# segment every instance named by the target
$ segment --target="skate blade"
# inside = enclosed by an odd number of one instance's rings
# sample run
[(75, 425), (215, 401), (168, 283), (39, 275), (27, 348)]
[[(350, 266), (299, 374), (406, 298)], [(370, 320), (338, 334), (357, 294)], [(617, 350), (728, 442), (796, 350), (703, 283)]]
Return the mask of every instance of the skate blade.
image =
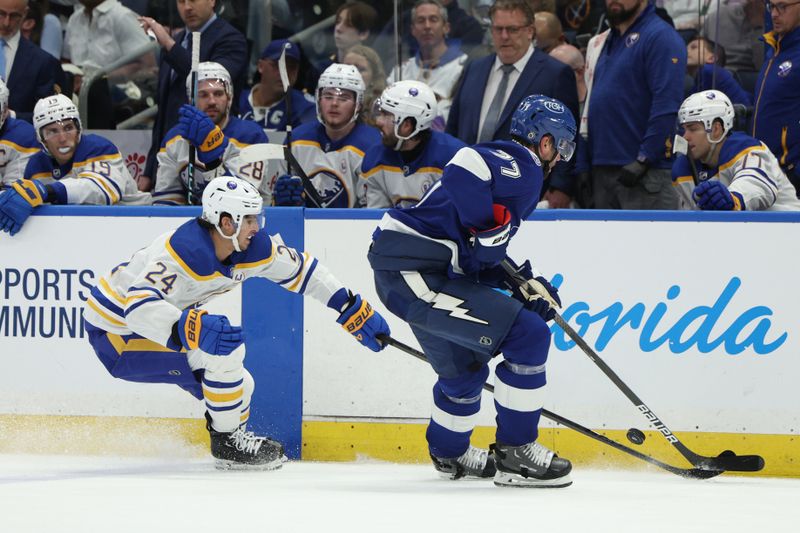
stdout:
[(560, 488), (567, 487), (573, 483), (569, 474), (558, 478), (543, 480), (535, 478), (527, 478), (516, 474), (498, 471), (495, 475), (494, 480), (494, 485), (502, 487), (533, 488)]
[(454, 481), (465, 481), (469, 482), (478, 481), (484, 481), (492, 479), (493, 476), (482, 477), (474, 475), (468, 475), (458, 478), (455, 477), (455, 474), (437, 471), (439, 478), (443, 480)]
[(288, 459), (285, 455), (270, 462), (261, 464), (250, 464), (218, 459), (215, 460), (215, 468), (218, 470), (255, 471), (267, 471), (281, 469), (284, 463), (288, 462)]

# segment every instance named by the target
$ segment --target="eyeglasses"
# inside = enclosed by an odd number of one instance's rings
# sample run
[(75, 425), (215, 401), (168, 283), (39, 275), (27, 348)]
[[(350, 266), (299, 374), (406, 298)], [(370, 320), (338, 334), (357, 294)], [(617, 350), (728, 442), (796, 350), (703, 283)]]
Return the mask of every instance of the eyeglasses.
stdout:
[(515, 36), (519, 34), (522, 30), (529, 27), (531, 25), (515, 26), (501, 26), (491, 25), (491, 31), (493, 34), (500, 35), (505, 32), (510, 36)]
[(45, 141), (49, 140), (62, 134), (66, 134), (69, 135), (77, 132), (78, 130), (77, 126), (71, 121), (63, 125), (63, 127), (54, 126), (50, 127), (50, 126), (43, 128), (42, 132), (42, 136)]
[(20, 21), (23, 17), (25, 13), (15, 12), (9, 12), (0, 10), (0, 19), (8, 18), (11, 22), (16, 22)]
[(767, 12), (771, 12), (773, 8), (776, 10), (779, 15), (783, 15), (788, 7), (800, 4), (800, 1), (796, 2), (782, 3), (778, 3), (766, 2), (765, 4)]

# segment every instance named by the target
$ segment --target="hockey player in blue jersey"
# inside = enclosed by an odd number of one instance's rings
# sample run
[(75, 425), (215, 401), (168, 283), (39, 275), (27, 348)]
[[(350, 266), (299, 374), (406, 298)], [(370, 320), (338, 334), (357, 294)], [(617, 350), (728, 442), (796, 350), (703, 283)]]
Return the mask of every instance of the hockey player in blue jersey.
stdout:
[(77, 108), (68, 97), (60, 94), (40, 99), (34, 108), (33, 119), (35, 133), (43, 149), (32, 155), (25, 168), (23, 179), (12, 183), (10, 189), (0, 195), (0, 228), (15, 236), (35, 208), (45, 203), (57, 204), (132, 205), (147, 205), (151, 203), (151, 194), (139, 191), (125, 164), (118, 148), (110, 141), (97, 135), (83, 133)]
[(365, 189), (366, 208), (409, 207), (415, 205), (433, 183), (440, 179), (445, 166), (458, 150), (465, 146), (463, 142), (448, 134), (431, 130), (431, 125), (437, 114), (438, 105), (436, 95), (428, 85), (419, 81), (405, 80), (393, 84), (385, 89), (375, 103), (373, 114), (382, 138), (382, 145), (376, 145), (368, 150), (362, 163), (362, 184)]
[[(335, 63), (325, 70), (319, 78), (316, 97), (317, 107), (317, 121), (306, 123), (295, 130), (291, 144), (291, 150), (297, 161), (313, 184), (326, 207), (347, 208), (364, 206), (364, 189), (360, 183), (361, 166), (365, 153), (371, 146), (380, 144), (380, 135), (376, 129), (361, 122), (358, 117), (362, 113), (365, 87), (361, 74), (355, 66)], [(274, 205), (317, 207), (310, 197), (306, 199), (300, 177), (290, 176), (286, 164), (280, 164), (273, 189)]]
[[(306, 122), (315, 120), (315, 105), (313, 95), (304, 93), (292, 87), (298, 76), (301, 57), (300, 47), (286, 39), (278, 39), (269, 43), (262, 53), (256, 67), (261, 78), (252, 88), (243, 90), (239, 100), (239, 114), (242, 119), (256, 122), (263, 130), (274, 131), (286, 131), (287, 122), (294, 128)], [(279, 60), (285, 47), (286, 68), (290, 86), (289, 91), (291, 117), (287, 117), (286, 98), (279, 70)]]
[(214, 296), (232, 290), (249, 278), (266, 278), (292, 292), (312, 297), (338, 313), (337, 322), (362, 344), (376, 352), (383, 348), (375, 336), (390, 333), (386, 322), (367, 302), (344, 287), (315, 257), (287, 246), (277, 237), (269, 235), (263, 227), (263, 201), (255, 187), (236, 177), (223, 176), (213, 179), (203, 191), (201, 216), (163, 235), (102, 277), (91, 291), (85, 312), (87, 334), (97, 356), (112, 376), (129, 381), (176, 384), (205, 403), (212, 453), (221, 469), (273, 469), (281, 466), (283, 451), (279, 443), (245, 430), (255, 382), (244, 366), (245, 340), (242, 327), (231, 325), (224, 315), (211, 314), (199, 307)]
[[(545, 369), (551, 334), (547, 324), (560, 304), (556, 289), (527, 262), (516, 268), (528, 281), (524, 288), (508, 282), (500, 263), (507, 259), (506, 249), (519, 224), (534, 211), (545, 179), (556, 162), (569, 159), (574, 152), (575, 122), (569, 110), (558, 100), (534, 94), (523, 99), (511, 119), (512, 141), (495, 141), (461, 149), (446, 167), (443, 176), (414, 208), (388, 210), (375, 231), (369, 257), (379, 297), (388, 309), (408, 323), (439, 378), (433, 388), (434, 406), (426, 436), (435, 468), (447, 477), (493, 477), (497, 486), (562, 487), (569, 485), (571, 464), (538, 442), (538, 425), (545, 392)], [(489, 374), (488, 362), (499, 353), (504, 357), (495, 370), (494, 395), (497, 418), (496, 442), (491, 453), (471, 446), (470, 438), (480, 407), (482, 388)], [(495, 289), (501, 287), (512, 291), (513, 298)]]
[[(233, 84), (229, 73), (221, 64), (214, 62), (201, 62), (198, 68), (196, 106), (186, 104), (180, 107), (178, 123), (167, 132), (157, 156), (158, 166), (153, 195), (154, 203), (164, 205), (182, 205), (187, 203), (189, 187), (188, 168), (190, 145), (197, 147), (194, 174), (194, 188), (191, 195), (193, 203), (199, 203), (206, 184), (217, 176), (231, 174), (246, 180), (260, 190), (266, 170), (266, 161), (244, 162), (239, 156), (242, 148), (248, 145), (266, 143), (268, 139), (260, 126), (253, 122), (240, 119), (230, 114), (233, 97)], [(191, 78), (186, 79), (187, 96), (191, 97)]]
[(11, 187), (12, 182), (22, 178), (29, 158), (40, 150), (40, 146), (37, 140), (33, 126), (29, 123), (10, 116), (8, 105), (10, 93), (4, 81), (0, 77), (0, 190)]

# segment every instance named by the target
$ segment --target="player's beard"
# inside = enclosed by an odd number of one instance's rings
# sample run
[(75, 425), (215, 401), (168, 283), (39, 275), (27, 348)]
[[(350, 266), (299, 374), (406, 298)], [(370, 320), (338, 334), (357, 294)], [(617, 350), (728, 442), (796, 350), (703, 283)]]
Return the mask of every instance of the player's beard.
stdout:
[(617, 26), (620, 24), (628, 21), (635, 16), (639, 9), (641, 4), (637, 4), (627, 10), (622, 6), (620, 4), (621, 10), (615, 11), (608, 9), (606, 11), (606, 15), (609, 22), (612, 26)]

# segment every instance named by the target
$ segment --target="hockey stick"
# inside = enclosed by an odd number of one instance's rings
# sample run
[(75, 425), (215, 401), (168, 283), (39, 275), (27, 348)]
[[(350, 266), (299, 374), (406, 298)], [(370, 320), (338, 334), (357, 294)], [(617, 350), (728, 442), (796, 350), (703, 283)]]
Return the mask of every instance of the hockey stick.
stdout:
[[(687, 448), (680, 440), (605, 362), (599, 356), (585, 341), (559, 314), (555, 313), (554, 320), (563, 330), (637, 408), (660, 434), (678, 450), (680, 454), (695, 467), (702, 470), (715, 471), (734, 471), (753, 472), (762, 470), (765, 464), (763, 457), (756, 455), (744, 455), (740, 456), (729, 450), (724, 451), (716, 457), (709, 457), (700, 455)], [(527, 280), (505, 259), (501, 264), (505, 272), (514, 283), (521, 287), (526, 286)]]
[[(645, 461), (671, 473), (687, 478), (696, 479), (708, 479), (721, 474), (724, 470), (692, 469), (685, 469), (672, 466), (624, 445), (568, 419), (542, 408), (541, 413), (544, 417), (585, 436), (605, 444), (639, 459)], [(379, 335), (378, 339), (382, 342), (419, 359), (428, 362), (427, 357), (421, 352), (387, 335)], [(494, 392), (494, 386), (484, 382), (483, 388), (490, 392)]]
[[(198, 74), (200, 59), (200, 48), (201, 32), (192, 32), (192, 47), (190, 83), (191, 89), (191, 105), (196, 106), (198, 86)], [(189, 151), (187, 173), (187, 203), (192, 206), (194, 202), (195, 173), (196, 161), (196, 148), (193, 144), (189, 143)]]
[(693, 181), (695, 186), (699, 185), (699, 180), (695, 162), (688, 152), (688, 143), (685, 138), (676, 134), (673, 143), (673, 153), (685, 155), (689, 163), (692, 174)]
[(287, 48), (292, 45), (288, 42), (284, 44), (278, 64), (281, 81), (284, 92), (284, 97), (287, 118), (286, 125), (286, 132), (284, 156), (286, 160), (287, 167), (289, 174), (293, 174), (292, 168), (301, 179), (303, 183), (303, 187), (306, 193), (319, 208), (324, 208), (328, 206), (323, 200), (291, 151), (291, 138), (292, 134), (291, 113), (291, 99), (290, 90), (291, 86), (286, 65), (286, 54)]

